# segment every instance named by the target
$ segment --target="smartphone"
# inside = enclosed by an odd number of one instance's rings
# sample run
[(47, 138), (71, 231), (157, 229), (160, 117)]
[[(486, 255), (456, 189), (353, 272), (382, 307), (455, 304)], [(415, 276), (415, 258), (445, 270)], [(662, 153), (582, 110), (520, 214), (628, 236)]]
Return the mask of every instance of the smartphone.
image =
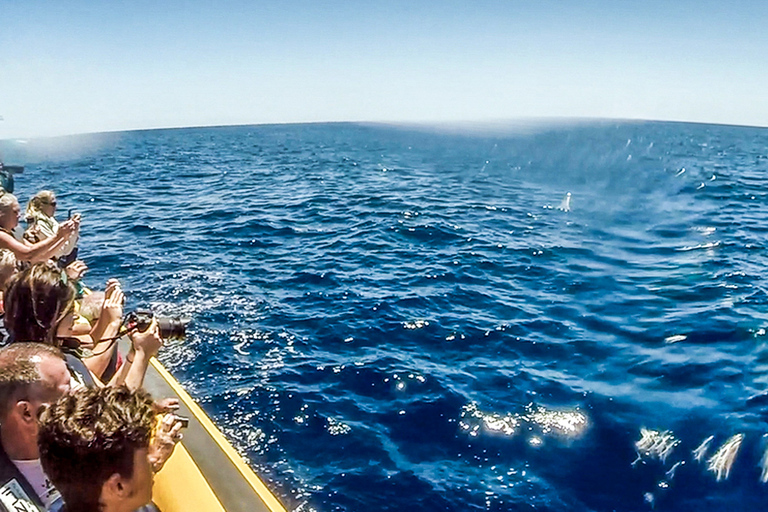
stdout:
[(181, 424), (182, 428), (187, 428), (189, 425), (189, 418), (177, 415), (175, 417), (177, 422)]

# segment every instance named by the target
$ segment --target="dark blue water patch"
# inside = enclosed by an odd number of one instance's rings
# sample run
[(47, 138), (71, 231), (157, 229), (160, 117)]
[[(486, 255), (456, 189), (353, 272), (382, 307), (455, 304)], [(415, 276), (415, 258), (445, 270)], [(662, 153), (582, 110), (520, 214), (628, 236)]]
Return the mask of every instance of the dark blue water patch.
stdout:
[(371, 492), (375, 492), (381, 501), (380, 509), (390, 511), (398, 510), (395, 504), (397, 496), (405, 489), (415, 497), (412, 506), (418, 506), (420, 510), (437, 511), (451, 510), (450, 500), (441, 493), (434, 491), (428, 483), (420, 480), (411, 472), (400, 472), (393, 474), (385, 474), (373, 468), (368, 468), (350, 472), (345, 472), (331, 477), (328, 490), (322, 490), (331, 504), (330, 510), (339, 512), (359, 510), (369, 505), (354, 497)]
[(317, 286), (324, 288), (335, 288), (339, 286), (339, 282), (332, 273), (324, 273), (302, 272), (301, 271), (295, 273), (288, 279), (281, 282), (280, 284), (284, 286), (293, 288), (297, 287), (302, 288), (306, 286), (312, 287)]
[(439, 399), (410, 401), (406, 404), (395, 402), (390, 405), (391, 409), (378, 415), (378, 421), (387, 429), (389, 439), (396, 444), (401, 455), (412, 464), (443, 461), (457, 456), (455, 442), (460, 430), (458, 419), (463, 402), (460, 396), (446, 396)]

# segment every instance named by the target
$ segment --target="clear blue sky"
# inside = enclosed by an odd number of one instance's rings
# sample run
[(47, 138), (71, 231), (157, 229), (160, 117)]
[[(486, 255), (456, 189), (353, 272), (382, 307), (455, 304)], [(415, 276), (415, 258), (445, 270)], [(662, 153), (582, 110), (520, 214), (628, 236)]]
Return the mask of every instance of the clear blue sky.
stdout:
[(152, 0), (69, 1), (65, 0), (0, 0), (0, 131), (0, 138), (175, 126), (324, 121), (475, 121), (539, 117), (608, 117), (694, 121), (768, 126), (768, 1), (653, 0), (474, 0), (425, 2), (417, 0), (342, 1), (338, 0)]

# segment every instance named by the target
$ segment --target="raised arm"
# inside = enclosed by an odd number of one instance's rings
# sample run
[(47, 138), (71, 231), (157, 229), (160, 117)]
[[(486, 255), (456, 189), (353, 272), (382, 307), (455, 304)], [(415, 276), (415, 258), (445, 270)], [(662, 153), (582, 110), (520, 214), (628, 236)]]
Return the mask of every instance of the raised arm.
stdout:
[(84, 362), (91, 372), (100, 377), (108, 366), (118, 343), (113, 339), (118, 333), (122, 320), (124, 295), (117, 280), (110, 278), (105, 289), (105, 298), (98, 321), (91, 331), (94, 346), (93, 351), (94, 355), (84, 360)]
[(135, 352), (135, 356), (125, 379), (125, 384), (129, 389), (134, 390), (140, 389), (143, 385), (144, 378), (151, 358), (156, 355), (162, 345), (162, 339), (159, 333), (159, 328), (155, 319), (145, 332), (136, 332), (131, 335), (132, 345)]
[(124, 385), (128, 374), (135, 359), (135, 351), (132, 346), (130, 350), (124, 357), (122, 363), (107, 385), (114, 387)]
[(18, 260), (35, 262), (49, 259), (79, 225), (78, 221), (74, 219), (70, 219), (60, 225), (56, 235), (35, 244), (28, 245), (18, 241), (11, 235), (3, 231), (0, 231), (0, 248), (7, 249), (14, 253)]

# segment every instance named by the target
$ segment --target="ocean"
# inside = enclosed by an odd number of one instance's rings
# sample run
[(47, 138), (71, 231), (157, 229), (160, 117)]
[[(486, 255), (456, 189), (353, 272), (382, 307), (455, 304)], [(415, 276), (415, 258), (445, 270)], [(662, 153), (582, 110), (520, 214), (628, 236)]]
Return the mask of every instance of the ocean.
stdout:
[(80, 254), (90, 267), (85, 284), (98, 289), (108, 277), (119, 277), (128, 294), (128, 310), (149, 305), (157, 314), (193, 317), (186, 341), (168, 343), (159, 356), (290, 511), (680, 511), (759, 510), (768, 505), (768, 264), (768, 129), (679, 123), (598, 121), (573, 123), (447, 127), (341, 124), (269, 125), (125, 132), (3, 143), (4, 152), (27, 166), (15, 184), (22, 205), (37, 189), (52, 188), (58, 193), (60, 219), (70, 208), (83, 214)]

